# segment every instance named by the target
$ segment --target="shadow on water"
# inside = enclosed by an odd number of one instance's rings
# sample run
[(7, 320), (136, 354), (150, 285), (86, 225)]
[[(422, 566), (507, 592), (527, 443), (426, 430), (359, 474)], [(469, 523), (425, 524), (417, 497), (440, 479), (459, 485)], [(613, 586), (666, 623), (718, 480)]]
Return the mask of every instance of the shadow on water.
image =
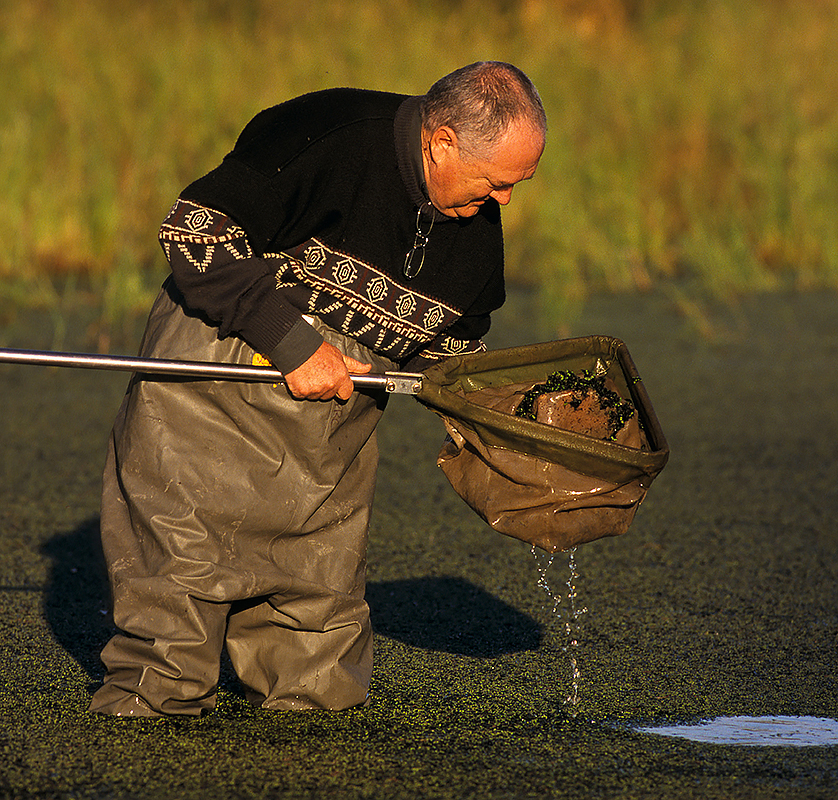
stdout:
[[(431, 650), (482, 658), (494, 657), (507, 653), (538, 649), (542, 639), (542, 627), (537, 621), (468, 581), (458, 577), (425, 577), (369, 583), (366, 589), (375, 632), (410, 645)], [(48, 623), (57, 641), (95, 681), (101, 677), (100, 651), (113, 633), (112, 621), (108, 612), (109, 594), (106, 571), (99, 538), (99, 519), (93, 517), (68, 533), (58, 535), (44, 545), (42, 551), (52, 562), (45, 597), (45, 612)]]
[(456, 577), (426, 577), (369, 583), (366, 595), (375, 632), (417, 647), (455, 654), (486, 658), (495, 657), (507, 653), (538, 649), (542, 638), (542, 627), (537, 621), (466, 580)]
[(69, 533), (58, 535), (43, 545), (42, 552), (51, 559), (51, 571), (45, 594), (45, 612), (47, 621), (57, 641), (79, 664), (93, 680), (98, 680), (103, 672), (99, 653), (114, 631), (109, 611), (109, 593), (106, 570), (99, 537), (99, 518), (91, 518)]

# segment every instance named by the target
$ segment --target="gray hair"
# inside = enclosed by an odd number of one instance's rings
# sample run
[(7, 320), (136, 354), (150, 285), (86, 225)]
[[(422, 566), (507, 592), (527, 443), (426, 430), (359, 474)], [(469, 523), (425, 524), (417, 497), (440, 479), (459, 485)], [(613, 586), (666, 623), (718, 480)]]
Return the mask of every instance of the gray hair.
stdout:
[(460, 146), (472, 158), (488, 158), (498, 140), (513, 122), (524, 120), (545, 136), (547, 128), (546, 115), (539, 95), (531, 80), (518, 68), (505, 62), (485, 61), (465, 66), (445, 76), (432, 85), (421, 101), (420, 110), (423, 129), (432, 133), (442, 126), (448, 126), (457, 134)]

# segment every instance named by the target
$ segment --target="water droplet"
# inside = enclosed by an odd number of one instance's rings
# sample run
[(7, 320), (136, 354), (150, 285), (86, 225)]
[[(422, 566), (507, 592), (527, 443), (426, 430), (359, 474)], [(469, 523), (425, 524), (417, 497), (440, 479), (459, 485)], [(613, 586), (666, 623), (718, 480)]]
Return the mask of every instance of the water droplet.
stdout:
[[(576, 708), (580, 702), (579, 691), (581, 674), (578, 664), (577, 654), (579, 643), (580, 616), (588, 610), (579, 605), (576, 581), (579, 577), (575, 557), (576, 547), (567, 550), (569, 574), (565, 582), (567, 603), (562, 607), (563, 596), (552, 588), (548, 579), (548, 572), (554, 562), (555, 553), (546, 553), (533, 546), (531, 551), (536, 561), (538, 576), (537, 584), (544, 592), (548, 599), (550, 621), (563, 622), (564, 641), (560, 650), (568, 656), (570, 669), (570, 692), (564, 702), (572, 716), (577, 716)], [(544, 605), (541, 610), (548, 611), (548, 606)]]

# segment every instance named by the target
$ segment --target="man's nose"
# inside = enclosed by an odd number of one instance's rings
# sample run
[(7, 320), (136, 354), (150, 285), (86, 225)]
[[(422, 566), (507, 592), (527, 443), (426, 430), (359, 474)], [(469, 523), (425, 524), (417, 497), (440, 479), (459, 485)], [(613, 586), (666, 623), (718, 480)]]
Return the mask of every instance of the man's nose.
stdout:
[(490, 196), (496, 200), (501, 205), (505, 206), (510, 202), (512, 194), (513, 187), (509, 187), (495, 190), (491, 192)]

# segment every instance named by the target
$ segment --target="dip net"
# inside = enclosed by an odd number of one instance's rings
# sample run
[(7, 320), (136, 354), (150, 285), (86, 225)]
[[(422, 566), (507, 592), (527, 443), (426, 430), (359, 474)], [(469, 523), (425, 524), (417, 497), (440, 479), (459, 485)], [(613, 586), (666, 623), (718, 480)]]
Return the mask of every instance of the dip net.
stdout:
[(617, 338), (590, 336), (448, 358), (426, 370), (417, 399), (440, 415), (448, 434), (437, 461), (455, 491), (494, 529), (553, 553), (598, 539), (626, 533), (650, 485), (667, 462), (669, 449), (650, 401), (625, 344)]

